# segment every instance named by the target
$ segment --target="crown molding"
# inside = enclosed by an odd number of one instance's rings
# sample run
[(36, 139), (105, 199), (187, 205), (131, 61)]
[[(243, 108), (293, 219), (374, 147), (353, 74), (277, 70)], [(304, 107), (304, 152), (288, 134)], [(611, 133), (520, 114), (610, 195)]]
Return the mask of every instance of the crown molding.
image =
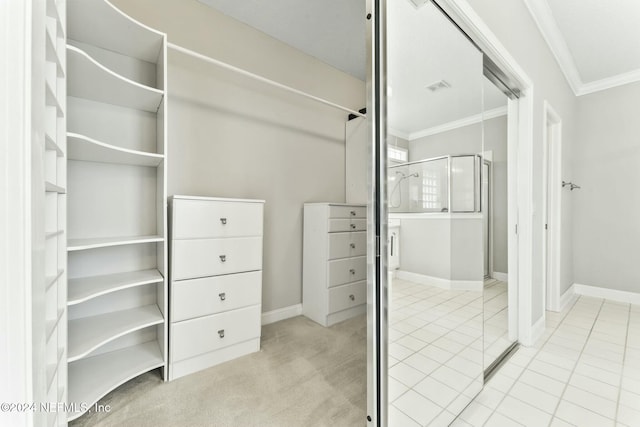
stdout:
[(572, 55), (546, 0), (524, 0), (527, 7), (545, 41), (549, 47), (569, 85), (576, 96), (580, 96), (612, 88), (623, 85), (640, 81), (640, 69), (634, 70), (595, 81), (587, 83), (583, 82)]
[(581, 86), (576, 94), (578, 96), (586, 95), (592, 93), (609, 89), (627, 84), (640, 82), (640, 68), (626, 73), (620, 74), (610, 77), (592, 82), (586, 83)]
[(410, 134), (407, 133), (394, 128), (388, 128), (388, 133), (391, 135), (407, 140), (409, 140)]
[(498, 117), (507, 115), (508, 110), (507, 105), (490, 110), (488, 110), (480, 114), (467, 117), (440, 125), (408, 134), (406, 139), (411, 141), (428, 136), (445, 132), (467, 126)]
[(527, 7), (545, 41), (550, 49), (567, 81), (573, 92), (577, 95), (583, 83), (573, 57), (570, 51), (565, 39), (560, 30), (549, 6), (546, 0), (524, 0)]

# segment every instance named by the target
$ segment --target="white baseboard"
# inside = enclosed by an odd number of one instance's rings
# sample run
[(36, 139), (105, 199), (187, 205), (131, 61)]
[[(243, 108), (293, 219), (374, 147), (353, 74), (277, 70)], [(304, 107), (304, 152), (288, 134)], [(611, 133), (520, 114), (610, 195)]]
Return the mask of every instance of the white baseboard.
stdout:
[(564, 310), (574, 302), (578, 297), (575, 290), (575, 284), (570, 287), (561, 295), (559, 303), (558, 311), (560, 312)]
[(508, 275), (507, 273), (499, 272), (493, 272), (492, 277), (497, 280), (501, 281), (508, 282)]
[(450, 290), (482, 291), (483, 287), (483, 281), (452, 280), (431, 276), (400, 270), (396, 270), (396, 277), (400, 280), (404, 280), (419, 284), (422, 284), (432, 286), (443, 289)]
[(531, 331), (530, 344), (524, 344), (527, 345), (535, 345), (540, 338), (541, 338), (545, 331), (546, 325), (546, 320), (544, 315), (533, 325), (532, 326)]
[(298, 316), (302, 314), (302, 304), (298, 304), (262, 313), (262, 325), (266, 325), (290, 318)]
[(580, 284), (575, 283), (573, 286), (576, 294), (581, 295), (598, 298), (602, 298), (613, 301), (639, 305), (640, 303), (640, 293), (631, 292), (612, 289)]

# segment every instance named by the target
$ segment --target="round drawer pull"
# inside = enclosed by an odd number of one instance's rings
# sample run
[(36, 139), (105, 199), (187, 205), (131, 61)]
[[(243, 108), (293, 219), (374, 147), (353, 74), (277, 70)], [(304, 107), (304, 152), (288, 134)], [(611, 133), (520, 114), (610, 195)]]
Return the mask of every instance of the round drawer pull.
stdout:
[(356, 229), (356, 225), (354, 224), (350, 224), (350, 228), (352, 229)]
[(352, 293), (350, 296), (349, 294), (349, 298), (351, 301), (355, 301), (355, 297)]
[(227, 218), (220, 218), (221, 223), (222, 225), (226, 225), (227, 223)]
[(356, 246), (355, 243), (351, 243), (350, 246), (352, 249), (355, 249)]
[(225, 330), (223, 329), (219, 330), (218, 329), (218, 334), (220, 338), (224, 338), (225, 336)]
[(356, 215), (356, 211), (352, 211), (354, 210), (350, 211), (351, 216), (355, 216)]
[(352, 275), (355, 275), (356, 272), (355, 269), (351, 269), (349, 270)]
[(221, 301), (225, 301), (226, 299), (226, 293), (222, 292), (224, 293), (220, 293), (219, 296), (219, 297)]
[(222, 262), (226, 262), (226, 255), (220, 255), (219, 257)]

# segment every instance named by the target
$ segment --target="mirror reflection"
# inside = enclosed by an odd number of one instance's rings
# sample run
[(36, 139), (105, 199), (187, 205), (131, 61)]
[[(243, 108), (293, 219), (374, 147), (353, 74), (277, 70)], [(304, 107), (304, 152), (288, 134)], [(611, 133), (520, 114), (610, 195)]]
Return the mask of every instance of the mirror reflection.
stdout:
[(389, 253), (389, 314), (388, 397), (390, 426), (441, 426), (450, 424), (483, 387), (485, 374), (491, 370), (516, 339), (509, 329), (507, 277), (507, 98), (483, 74), (483, 54), (431, 3), (417, 4), (409, 0), (388, 2), (388, 88), (388, 163), (387, 174)]

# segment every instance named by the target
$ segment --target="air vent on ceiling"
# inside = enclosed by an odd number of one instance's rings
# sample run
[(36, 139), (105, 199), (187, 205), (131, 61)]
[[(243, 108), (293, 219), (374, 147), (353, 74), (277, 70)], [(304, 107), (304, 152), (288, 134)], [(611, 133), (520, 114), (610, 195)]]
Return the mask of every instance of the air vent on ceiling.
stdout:
[(435, 92), (443, 89), (450, 88), (451, 86), (448, 82), (444, 80), (439, 81), (431, 84), (427, 86), (427, 89), (431, 91), (431, 92)]

